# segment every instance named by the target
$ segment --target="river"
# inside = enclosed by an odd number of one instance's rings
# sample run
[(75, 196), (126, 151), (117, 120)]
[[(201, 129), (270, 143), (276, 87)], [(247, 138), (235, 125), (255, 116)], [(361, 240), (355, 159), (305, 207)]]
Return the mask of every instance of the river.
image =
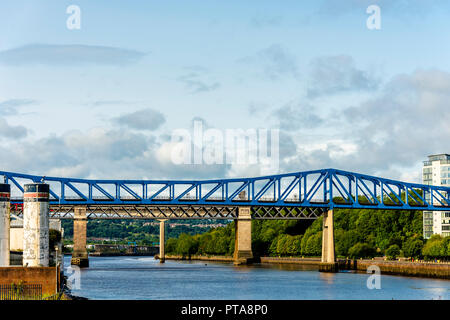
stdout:
[(71, 290), (73, 294), (91, 299), (164, 300), (202, 299), (211, 300), (238, 300), (247, 299), (251, 300), (336, 299), (382, 299), (395, 300), (420, 299), (426, 300), (437, 299), (449, 300), (450, 294), (450, 281), (434, 279), (381, 275), (381, 289), (368, 289), (367, 282), (369, 274), (352, 272), (320, 273), (314, 267), (294, 265), (255, 265), (248, 267), (237, 267), (227, 263), (195, 261), (167, 261), (163, 264), (151, 257), (89, 257), (90, 267), (79, 271), (70, 268), (70, 256), (65, 256), (65, 274), (71, 278), (74, 285), (79, 288)]

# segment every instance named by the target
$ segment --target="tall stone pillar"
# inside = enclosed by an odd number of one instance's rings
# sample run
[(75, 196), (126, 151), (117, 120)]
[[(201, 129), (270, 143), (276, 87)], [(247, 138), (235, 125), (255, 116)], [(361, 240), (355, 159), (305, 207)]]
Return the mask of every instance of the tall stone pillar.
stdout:
[(34, 183), (24, 185), (23, 232), (23, 266), (34, 267), (40, 266), (47, 267), (49, 266), (49, 185), (40, 183)]
[(74, 217), (73, 240), (74, 244), (71, 262), (71, 265), (76, 265), (82, 268), (89, 266), (88, 252), (86, 247), (87, 229), (87, 223), (86, 206), (79, 206), (74, 208)]
[(10, 184), (0, 184), (0, 267), (6, 267), (10, 266)]
[(330, 272), (337, 272), (337, 265), (335, 257), (334, 229), (334, 213), (333, 208), (324, 213), (323, 218), (322, 248), (322, 255), (321, 262), (319, 266), (319, 271)]
[(253, 259), (252, 248), (252, 238), (251, 231), (252, 233), (251, 212), (251, 207), (238, 207), (238, 217), (235, 221), (235, 243), (234, 260), (234, 264), (237, 265), (247, 264), (251, 263)]
[(159, 256), (159, 261), (160, 263), (164, 263), (165, 261), (165, 222), (168, 220), (162, 219), (158, 221), (160, 221), (160, 239), (159, 244), (160, 242), (159, 251), (160, 249)]

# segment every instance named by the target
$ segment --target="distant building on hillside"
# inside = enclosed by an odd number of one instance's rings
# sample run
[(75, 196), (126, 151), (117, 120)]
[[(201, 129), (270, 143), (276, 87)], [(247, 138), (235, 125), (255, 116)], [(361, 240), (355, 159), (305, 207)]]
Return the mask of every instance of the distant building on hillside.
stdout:
[[(450, 154), (439, 154), (437, 155), (430, 155), (427, 160), (423, 162), (422, 176), (423, 184), (439, 186), (450, 186)], [(450, 235), (450, 212), (440, 211), (424, 211), (423, 216), (423, 235), (426, 240), (434, 234), (439, 234), (445, 237)]]

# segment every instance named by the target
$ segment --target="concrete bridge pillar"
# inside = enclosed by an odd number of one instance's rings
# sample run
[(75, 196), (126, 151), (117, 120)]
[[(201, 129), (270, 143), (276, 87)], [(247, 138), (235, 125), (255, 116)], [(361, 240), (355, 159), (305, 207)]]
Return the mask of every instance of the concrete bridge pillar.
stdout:
[(45, 267), (49, 267), (49, 185), (41, 183), (35, 183), (31, 184), (25, 184), (24, 188), (23, 211), (23, 267), (35, 267), (40, 266)]
[(160, 219), (162, 220), (159, 220), (160, 224), (160, 239), (159, 244), (160, 242), (159, 249), (159, 261), (160, 263), (164, 263), (165, 261), (165, 222), (168, 220), (164, 219)]
[(10, 267), (10, 184), (0, 184), (0, 267)]
[(321, 262), (319, 266), (319, 271), (326, 272), (337, 272), (337, 265), (335, 257), (334, 229), (334, 213), (333, 208), (324, 213), (323, 218), (323, 225), (322, 248), (322, 255)]
[(252, 246), (252, 238), (251, 231), (252, 233), (251, 212), (251, 207), (238, 207), (238, 217), (235, 221), (235, 243), (234, 260), (234, 264), (237, 265), (249, 264), (253, 261)]
[(89, 267), (89, 263), (88, 254), (86, 247), (87, 223), (86, 207), (84, 206), (74, 207), (74, 217), (73, 240), (74, 244), (71, 262), (71, 265), (76, 265), (82, 268), (85, 267)]

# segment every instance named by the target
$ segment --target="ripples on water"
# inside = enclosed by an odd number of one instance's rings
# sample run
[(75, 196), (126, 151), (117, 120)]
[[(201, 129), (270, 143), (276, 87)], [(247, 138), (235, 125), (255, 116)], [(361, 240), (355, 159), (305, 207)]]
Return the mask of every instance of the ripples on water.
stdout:
[[(369, 274), (349, 272), (329, 273), (320, 273), (314, 266), (286, 265), (260, 265), (237, 267), (227, 263), (193, 261), (167, 261), (163, 264), (151, 257), (90, 257), (90, 268), (81, 270), (81, 289), (73, 290), (73, 294), (93, 299), (125, 299), (129, 300), (144, 299), (164, 299), (173, 300), (192, 299), (196, 300), (249, 299), (291, 300), (298, 299), (413, 299), (449, 299), (450, 281), (444, 280), (381, 275), (381, 290), (369, 290), (366, 285)], [(65, 268), (70, 265), (70, 256), (65, 256)]]

